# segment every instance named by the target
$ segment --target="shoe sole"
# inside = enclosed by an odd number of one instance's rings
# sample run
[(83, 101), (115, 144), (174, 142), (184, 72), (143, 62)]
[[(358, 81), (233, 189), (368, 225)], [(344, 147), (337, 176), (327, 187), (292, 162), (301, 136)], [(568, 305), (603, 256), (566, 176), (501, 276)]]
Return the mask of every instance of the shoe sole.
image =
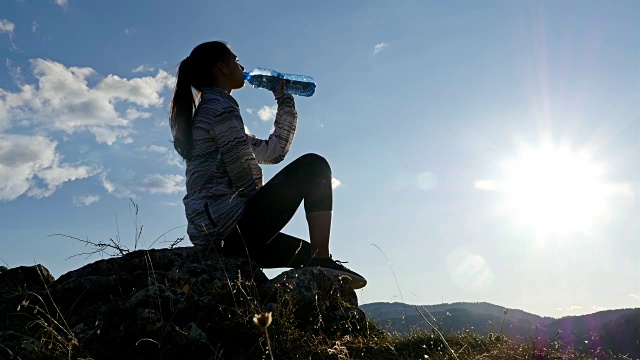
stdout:
[(350, 285), (353, 290), (356, 290), (364, 287), (367, 285), (367, 281), (365, 278), (357, 276), (353, 274), (346, 272), (334, 269), (322, 267), (318, 266), (318, 267), (324, 271), (332, 272), (333, 273), (343, 276), (348, 277), (350, 280)]

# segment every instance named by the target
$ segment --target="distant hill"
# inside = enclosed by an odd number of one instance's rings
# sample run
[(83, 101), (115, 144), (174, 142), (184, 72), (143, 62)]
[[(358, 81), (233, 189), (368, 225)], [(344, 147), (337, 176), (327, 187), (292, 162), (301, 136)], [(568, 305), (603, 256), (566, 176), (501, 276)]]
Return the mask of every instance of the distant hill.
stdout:
[[(565, 317), (558, 319), (543, 317), (520, 310), (509, 308), (505, 315), (505, 307), (487, 303), (457, 303), (419, 306), (397, 303), (372, 303), (359, 306), (371, 320), (390, 333), (407, 334), (413, 331), (431, 331), (431, 327), (424, 319), (422, 315), (442, 332), (447, 333), (468, 330), (485, 335), (491, 333), (502, 334), (512, 339), (522, 341), (536, 337), (542, 339), (559, 339), (567, 346), (594, 350), (600, 347), (611, 350), (615, 353), (627, 354), (635, 358), (640, 358), (640, 309), (623, 309), (602, 311), (589, 315)], [(418, 308), (422, 314), (418, 314)]]
[[(454, 309), (468, 310), (477, 313), (486, 315), (503, 319), (505, 307), (483, 302), (476, 303), (460, 302), (455, 303), (449, 303), (434, 305), (422, 305), (418, 306), (420, 310), (427, 309), (430, 313), (439, 312), (445, 312)], [(360, 308), (368, 314), (377, 319), (384, 320), (400, 317), (411, 314), (417, 314), (416, 305), (410, 305), (396, 302), (392, 303), (385, 303), (380, 302), (361, 305)], [(533, 323), (547, 324), (552, 322), (557, 319), (549, 317), (543, 317), (520, 310), (516, 309), (508, 309), (508, 319), (521, 319), (529, 321)]]
[(425, 322), (422, 316), (418, 312), (418, 308), (434, 326), (445, 332), (453, 332), (468, 329), (473, 329), (480, 334), (499, 333), (514, 337), (521, 337), (530, 336), (535, 325), (542, 325), (546, 326), (556, 320), (549, 317), (543, 317), (520, 310), (514, 309), (509, 309), (506, 316), (504, 307), (488, 303), (458, 303), (418, 306), (405, 304), (397, 303), (373, 303), (361, 305), (360, 308), (374, 321), (387, 331), (406, 334), (413, 330), (431, 330), (430, 325)]

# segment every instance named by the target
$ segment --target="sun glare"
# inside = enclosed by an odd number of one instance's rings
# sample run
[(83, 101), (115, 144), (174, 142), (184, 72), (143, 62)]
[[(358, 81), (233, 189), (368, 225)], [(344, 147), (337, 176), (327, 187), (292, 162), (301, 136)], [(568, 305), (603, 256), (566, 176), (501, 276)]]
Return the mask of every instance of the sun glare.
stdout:
[(522, 223), (535, 226), (538, 231), (545, 233), (569, 233), (576, 232), (589, 233), (595, 220), (605, 209), (605, 186), (600, 181), (602, 174), (602, 168), (591, 161), (586, 153), (555, 147), (549, 145), (538, 149), (529, 149), (523, 152), (507, 166), (507, 178), (504, 189), (509, 194), (509, 209), (514, 211)]

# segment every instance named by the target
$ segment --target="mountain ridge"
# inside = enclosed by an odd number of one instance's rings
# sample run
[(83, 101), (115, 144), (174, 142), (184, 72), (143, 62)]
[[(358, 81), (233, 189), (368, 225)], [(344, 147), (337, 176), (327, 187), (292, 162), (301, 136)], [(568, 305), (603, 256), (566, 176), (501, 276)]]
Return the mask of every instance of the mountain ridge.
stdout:
[(426, 308), (430, 311), (435, 311), (452, 308), (471, 308), (475, 311), (477, 311), (475, 307), (480, 305), (490, 307), (495, 309), (497, 315), (501, 315), (504, 309), (508, 309), (509, 313), (518, 313), (527, 314), (533, 317), (543, 319), (548, 322), (551, 322), (568, 318), (577, 318), (590, 315), (610, 312), (627, 311), (640, 308), (631, 308), (609, 309), (601, 310), (586, 314), (578, 315), (568, 315), (557, 317), (540, 315), (520, 309), (511, 308), (487, 302), (462, 302), (444, 303), (427, 305), (413, 304), (408, 304), (400, 302), (372, 302), (359, 305), (360, 308), (365, 308), (370, 311), (381, 305), (392, 305), (396, 304), (400, 306), (404, 306), (408, 309), (415, 311), (416, 307), (421, 308)]
[(483, 335), (500, 334), (517, 341), (526, 341), (532, 339), (549, 339), (558, 340), (570, 345), (577, 349), (595, 350), (605, 348), (617, 353), (625, 353), (635, 357), (640, 357), (640, 308), (604, 310), (584, 315), (555, 318), (541, 316), (517, 309), (511, 309), (485, 302), (473, 303), (465, 302), (431, 305), (412, 305), (396, 302), (378, 302), (359, 305), (371, 321), (387, 332), (406, 335), (419, 331), (432, 331), (432, 326), (444, 333), (465, 331), (469, 330)]

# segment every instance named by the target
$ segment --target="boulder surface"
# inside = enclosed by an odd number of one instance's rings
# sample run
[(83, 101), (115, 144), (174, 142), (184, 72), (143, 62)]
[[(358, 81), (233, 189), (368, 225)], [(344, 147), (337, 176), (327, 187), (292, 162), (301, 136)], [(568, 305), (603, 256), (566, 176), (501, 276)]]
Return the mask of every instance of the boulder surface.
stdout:
[(54, 279), (44, 266), (11, 268), (0, 273), (0, 358), (51, 358), (90, 357), (94, 359), (264, 358), (266, 350), (264, 329), (253, 324), (255, 314), (271, 313), (273, 321), (268, 330), (272, 342), (283, 347), (292, 346), (302, 337), (334, 338), (367, 335), (372, 329), (363, 312), (358, 308), (356, 293), (348, 286), (348, 280), (316, 267), (291, 269), (270, 280), (256, 264), (245, 258), (233, 257), (223, 258), (192, 248), (136, 250), (123, 256), (100, 260)]

